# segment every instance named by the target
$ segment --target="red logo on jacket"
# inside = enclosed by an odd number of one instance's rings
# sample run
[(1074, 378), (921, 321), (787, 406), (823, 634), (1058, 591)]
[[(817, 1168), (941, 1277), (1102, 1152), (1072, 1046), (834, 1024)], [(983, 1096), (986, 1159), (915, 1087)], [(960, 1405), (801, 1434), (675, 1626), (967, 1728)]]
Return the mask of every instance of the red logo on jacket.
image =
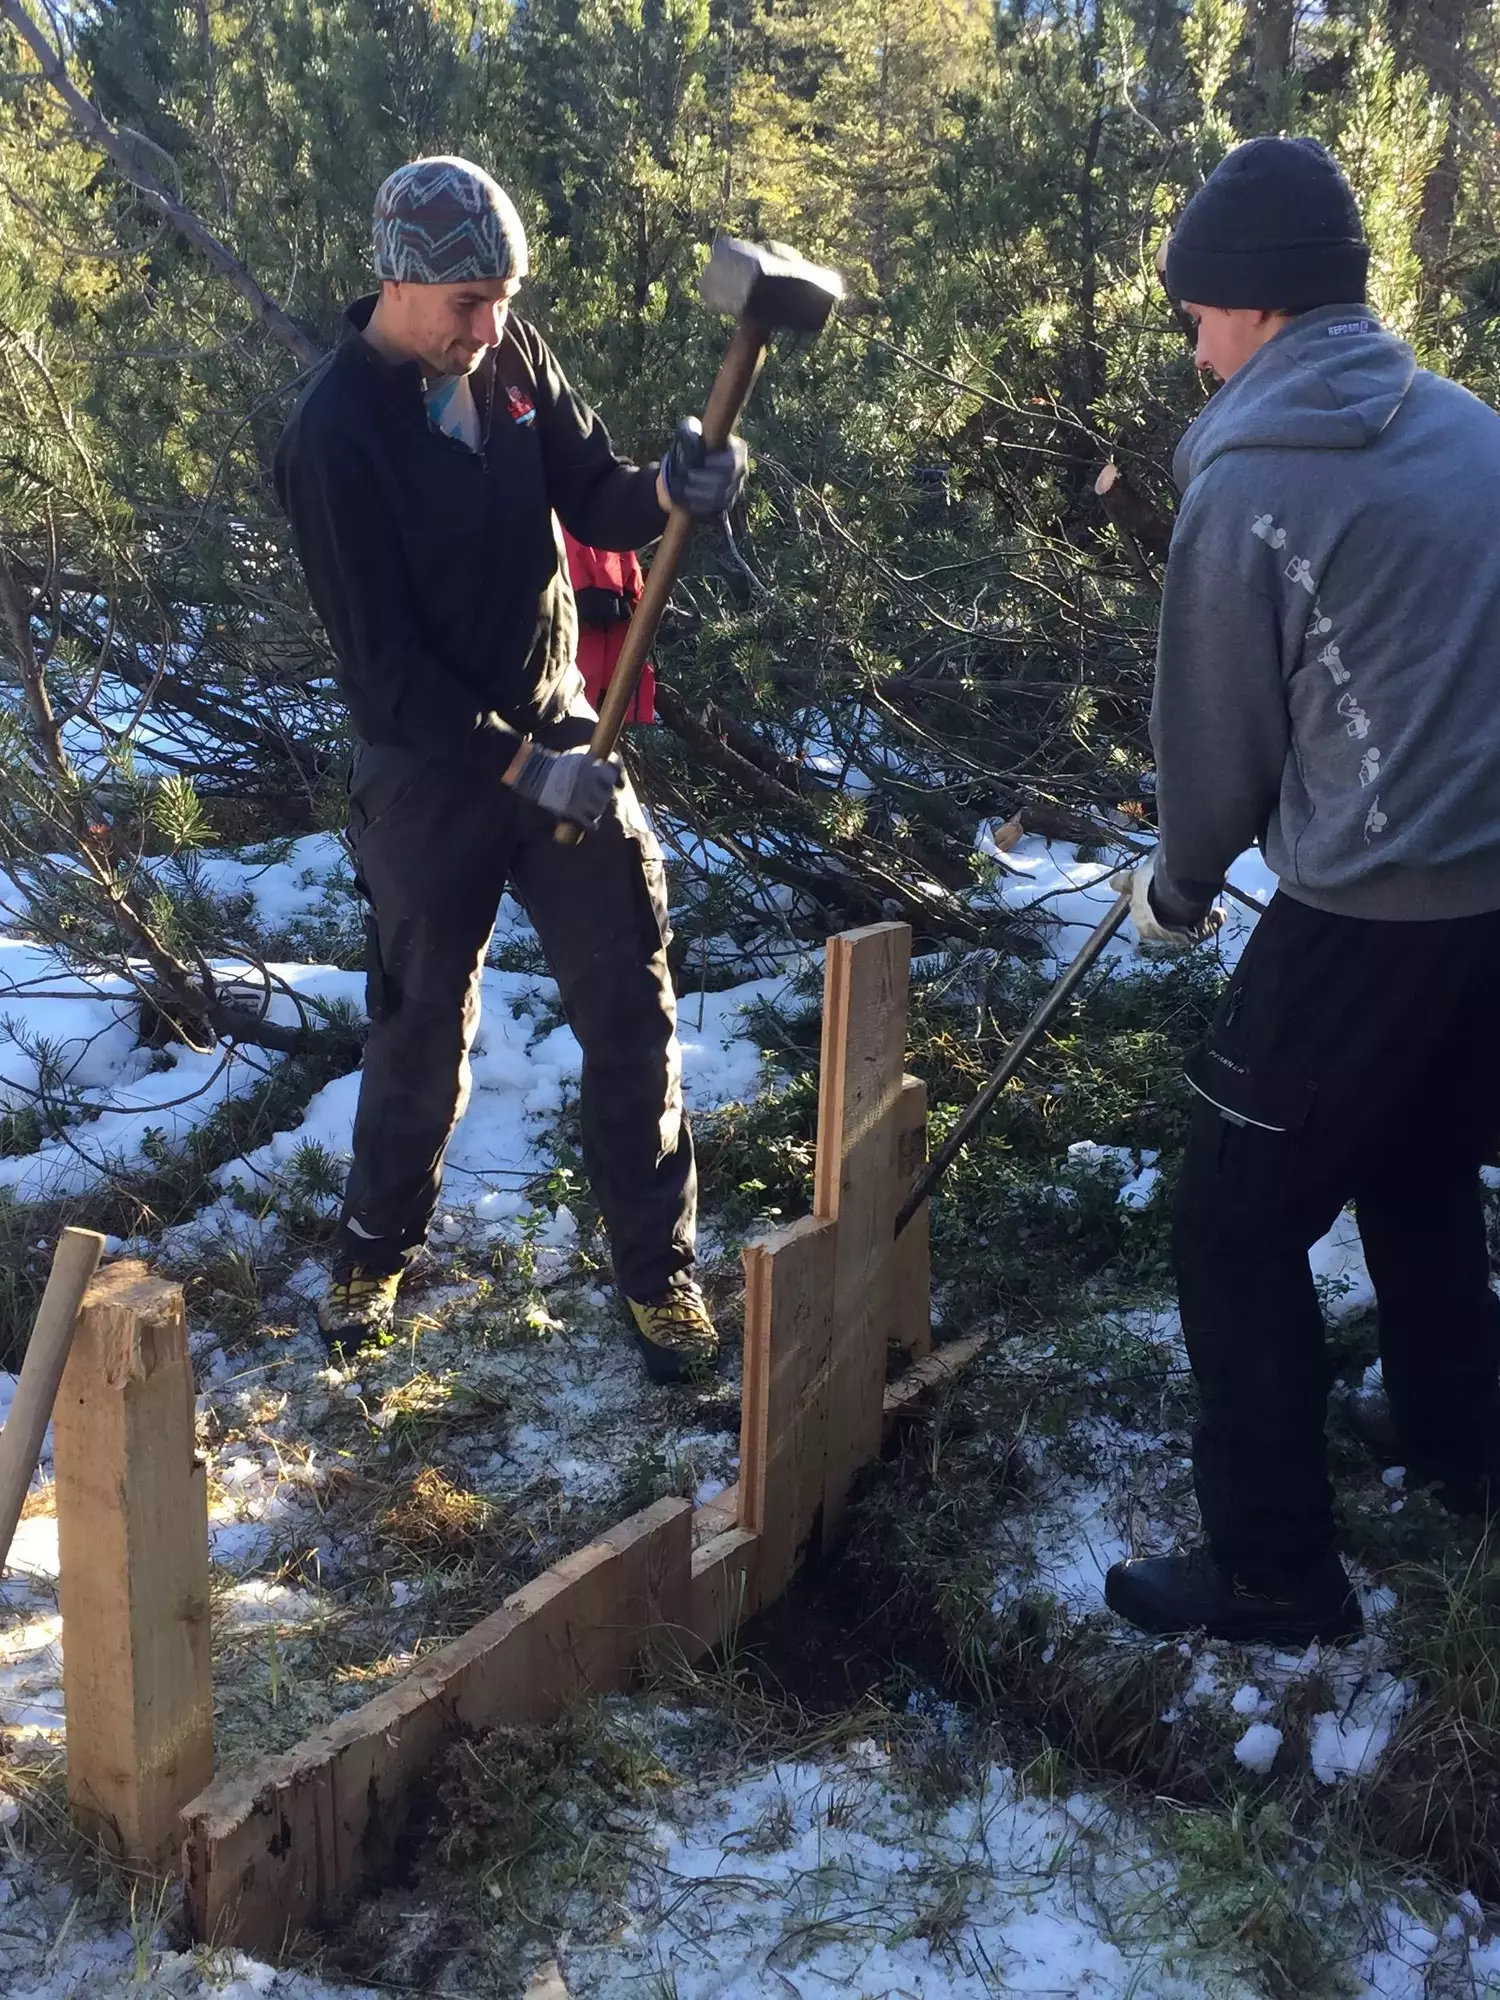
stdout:
[(506, 406), (512, 421), (518, 425), (525, 425), (534, 422), (535, 408), (532, 398), (519, 386), (507, 385), (505, 391)]

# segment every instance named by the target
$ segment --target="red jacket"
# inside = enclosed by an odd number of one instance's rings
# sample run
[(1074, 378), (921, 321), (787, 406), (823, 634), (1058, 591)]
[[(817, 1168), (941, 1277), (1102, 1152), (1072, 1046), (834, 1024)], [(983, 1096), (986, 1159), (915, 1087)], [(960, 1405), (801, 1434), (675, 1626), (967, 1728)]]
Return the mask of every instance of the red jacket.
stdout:
[[(578, 608), (577, 660), (590, 702), (597, 710), (608, 687), (622, 647), (631, 611), (642, 593), (643, 579), (640, 563), (633, 552), (619, 553), (581, 545), (564, 527), (563, 534), (569, 573)], [(649, 660), (645, 665), (626, 720), (645, 723), (654, 722), (654, 673)]]

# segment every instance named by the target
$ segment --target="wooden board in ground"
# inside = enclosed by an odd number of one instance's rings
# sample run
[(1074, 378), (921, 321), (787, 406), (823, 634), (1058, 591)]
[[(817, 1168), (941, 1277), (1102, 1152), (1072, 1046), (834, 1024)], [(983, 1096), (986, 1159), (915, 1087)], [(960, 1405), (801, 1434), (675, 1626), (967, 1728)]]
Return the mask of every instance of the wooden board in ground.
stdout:
[(838, 1538), (852, 1479), (880, 1453), (891, 1255), (896, 1204), (894, 1125), (904, 1066), (911, 931), (905, 924), (882, 924), (830, 938), (827, 950), (815, 1198), (815, 1216), (837, 1222), (827, 1403), (822, 1532), (825, 1550)]
[(205, 1470), (195, 1455), (195, 1396), (181, 1290), (130, 1261), (103, 1267), (85, 1298), (54, 1410), (54, 1462), (59, 1543), (68, 1793), (77, 1820), (119, 1857), (155, 1872), (175, 1869), (179, 1851), (178, 1812), (211, 1777), (213, 1766), (209, 1561)]
[(691, 1507), (675, 1498), (643, 1510), (526, 1585), (471, 1631), (435, 1652), (397, 1684), (292, 1749), (243, 1774), (217, 1780), (184, 1811), (187, 1905), (198, 1937), (271, 1952), (311, 1921), (334, 1913), (354, 1892), (388, 1872), (400, 1834), (423, 1779), (452, 1729), (547, 1723), (576, 1698), (621, 1687), (644, 1652), (689, 1627), (692, 1618)]
[[(930, 1204), (924, 1201), (896, 1239), (889, 1269), (889, 1341), (906, 1352), (912, 1360), (919, 1360), (931, 1351)], [(904, 1076), (897, 1105), (894, 1138), (896, 1200), (898, 1207), (928, 1158), (927, 1086), (917, 1077)]]
[(829, 1424), (829, 1393), (837, 1223), (809, 1216), (745, 1248), (745, 1340), (741, 1436), (740, 1525), (759, 1537), (756, 1608), (772, 1603), (787, 1588), (817, 1530), (824, 1504)]
[(718, 1648), (754, 1608), (757, 1600), (757, 1569), (759, 1537), (742, 1528), (730, 1528), (695, 1546), (692, 1559), (691, 1609), (689, 1629), (682, 1640), (682, 1653), (691, 1662)]

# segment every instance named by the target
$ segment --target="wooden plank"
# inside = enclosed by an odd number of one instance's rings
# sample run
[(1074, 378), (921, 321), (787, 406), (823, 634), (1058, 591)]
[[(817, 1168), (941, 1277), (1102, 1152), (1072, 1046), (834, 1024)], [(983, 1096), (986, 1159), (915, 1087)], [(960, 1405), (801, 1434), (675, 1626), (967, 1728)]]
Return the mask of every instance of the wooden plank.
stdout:
[(775, 1600), (786, 1589), (817, 1532), (824, 1505), (829, 1413), (828, 1405), (838, 1224), (811, 1216), (800, 1220), (745, 1248), (745, 1356), (742, 1395), (740, 1526), (760, 1537), (756, 1609)]
[(888, 1318), (887, 1283), (897, 1202), (892, 1134), (904, 1063), (911, 931), (905, 924), (883, 924), (833, 937), (827, 947), (815, 1199), (815, 1215), (837, 1223), (828, 1386), (822, 1533), (825, 1550), (838, 1538), (853, 1477), (880, 1452)]
[(213, 1775), (209, 1565), (205, 1469), (195, 1456), (195, 1394), (181, 1290), (132, 1261), (104, 1267), (85, 1297), (54, 1412), (54, 1457), (59, 1544), (68, 1794), (77, 1821), (121, 1858), (152, 1871), (174, 1871), (179, 1851), (178, 1813)]
[(903, 1417), (927, 1393), (953, 1377), (979, 1353), (989, 1337), (983, 1333), (977, 1333), (938, 1347), (887, 1387), (883, 1399), (883, 1430), (888, 1437)]
[(216, 1780), (184, 1810), (188, 1912), (198, 1937), (272, 1951), (312, 1920), (334, 1913), (356, 1890), (387, 1872), (423, 1773), (454, 1728), (536, 1725), (553, 1719), (574, 1699), (624, 1686), (641, 1658), (688, 1626), (692, 1616), (691, 1506), (674, 1498), (645, 1509), (526, 1585), (471, 1631), (429, 1656), (400, 1682), (285, 1753), (242, 1774)]
[[(930, 1204), (924, 1201), (896, 1240), (889, 1272), (889, 1341), (917, 1361), (931, 1351)], [(898, 1206), (928, 1158), (926, 1085), (917, 1077), (905, 1076), (898, 1097), (894, 1132), (895, 1178)]]
[(692, 1599), (689, 1626), (683, 1650), (691, 1661), (721, 1646), (756, 1604), (756, 1568), (760, 1538), (745, 1529), (731, 1528), (695, 1549), (692, 1560)]
[(695, 1548), (739, 1524), (740, 1514), (740, 1486), (737, 1481), (713, 1499), (695, 1508), (692, 1519), (693, 1527), (692, 1539)]

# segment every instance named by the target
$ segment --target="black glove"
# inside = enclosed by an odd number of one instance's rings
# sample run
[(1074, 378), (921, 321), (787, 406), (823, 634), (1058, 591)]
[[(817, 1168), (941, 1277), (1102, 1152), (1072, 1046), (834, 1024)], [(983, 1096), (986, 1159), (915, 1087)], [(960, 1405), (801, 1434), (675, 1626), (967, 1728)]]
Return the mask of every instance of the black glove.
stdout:
[(586, 746), (557, 753), (532, 743), (525, 748), (524, 759), (506, 780), (511, 788), (554, 817), (592, 832), (597, 829), (624, 774), (618, 760), (593, 758)]
[(738, 498), (747, 477), (748, 455), (743, 440), (734, 436), (723, 449), (709, 450), (704, 444), (700, 419), (691, 416), (682, 419), (661, 469), (670, 500), (696, 519), (715, 519), (727, 514)]

